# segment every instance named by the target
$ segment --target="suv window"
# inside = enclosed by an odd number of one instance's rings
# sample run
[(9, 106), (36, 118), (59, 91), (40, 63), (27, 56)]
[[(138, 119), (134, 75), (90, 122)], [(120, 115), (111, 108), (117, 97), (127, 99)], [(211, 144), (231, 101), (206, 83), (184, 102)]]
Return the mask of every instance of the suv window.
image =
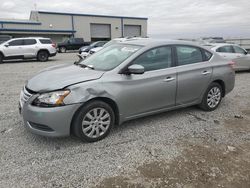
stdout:
[(171, 47), (167, 46), (163, 47), (160, 47), (152, 49), (146, 52), (137, 58), (133, 63), (133, 64), (137, 64), (142, 65), (145, 69), (145, 71), (150, 71), (154, 70), (163, 69), (170, 67), (171, 67), (172, 61), (172, 52)]
[(201, 62), (203, 61), (202, 54), (201, 50), (199, 48), (190, 46), (176, 46), (177, 55), (178, 63), (179, 67), (180, 65), (184, 65), (191, 64)]
[(237, 46), (233, 46), (235, 53), (246, 54), (246, 51), (241, 48)]
[(24, 45), (33, 45), (37, 43), (35, 39), (24, 39)]
[(16, 39), (18, 40), (14, 40), (10, 42), (9, 41), (9, 46), (19, 46), (23, 45), (23, 39)]
[(230, 46), (223, 46), (217, 49), (216, 52), (229, 53), (234, 53), (233, 50), (232, 46), (228, 45)]
[(39, 41), (43, 44), (52, 44), (52, 41), (49, 39), (39, 39)]

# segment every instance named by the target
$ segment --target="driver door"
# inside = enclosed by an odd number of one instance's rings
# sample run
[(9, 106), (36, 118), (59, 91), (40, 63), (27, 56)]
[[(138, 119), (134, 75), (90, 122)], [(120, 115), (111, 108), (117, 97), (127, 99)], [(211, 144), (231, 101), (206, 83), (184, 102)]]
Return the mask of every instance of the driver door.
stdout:
[(22, 57), (24, 56), (23, 45), (23, 39), (16, 39), (11, 41), (5, 45), (4, 44), (3, 53), (4, 53), (6, 57), (17, 57), (22, 56)]
[(152, 49), (144, 53), (134, 60), (131, 64), (137, 64), (143, 66), (145, 70), (144, 74), (121, 74), (119, 83), (123, 90), (124, 91), (119, 98), (120, 105), (122, 108), (121, 110), (124, 115), (128, 119), (152, 112), (160, 111), (160, 110), (175, 106), (176, 88), (176, 71), (175, 67), (172, 67), (172, 47), (168, 46), (165, 46)]

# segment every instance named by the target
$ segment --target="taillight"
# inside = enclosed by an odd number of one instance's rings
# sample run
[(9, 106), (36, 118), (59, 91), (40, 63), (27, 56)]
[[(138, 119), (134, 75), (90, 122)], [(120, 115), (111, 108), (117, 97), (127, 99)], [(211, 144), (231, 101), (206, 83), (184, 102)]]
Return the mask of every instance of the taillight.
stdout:
[(227, 64), (233, 69), (235, 68), (235, 62), (231, 61)]
[(56, 48), (56, 44), (54, 43), (52, 43), (52, 47)]

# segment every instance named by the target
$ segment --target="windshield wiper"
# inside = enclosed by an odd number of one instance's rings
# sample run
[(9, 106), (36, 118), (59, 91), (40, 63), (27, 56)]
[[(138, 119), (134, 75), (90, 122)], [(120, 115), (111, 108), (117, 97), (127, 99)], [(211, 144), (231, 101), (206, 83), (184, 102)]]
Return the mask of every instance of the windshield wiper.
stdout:
[(80, 64), (76, 64), (79, 66), (84, 68), (88, 67), (87, 68), (94, 70), (94, 67), (91, 65), (87, 65), (82, 63), (78, 63)]

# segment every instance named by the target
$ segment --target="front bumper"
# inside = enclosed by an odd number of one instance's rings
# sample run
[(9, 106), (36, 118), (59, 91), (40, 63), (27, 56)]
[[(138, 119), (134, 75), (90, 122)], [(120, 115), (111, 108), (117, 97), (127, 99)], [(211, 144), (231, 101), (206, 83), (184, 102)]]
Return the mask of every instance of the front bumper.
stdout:
[(48, 108), (38, 107), (31, 105), (28, 100), (27, 102), (23, 104), (19, 104), (25, 127), (32, 133), (44, 136), (55, 137), (69, 136), (70, 134), (70, 130), (71, 122), (75, 113), (77, 110), (81, 105), (82, 104), (77, 104), (69, 105), (58, 107), (52, 107)]

